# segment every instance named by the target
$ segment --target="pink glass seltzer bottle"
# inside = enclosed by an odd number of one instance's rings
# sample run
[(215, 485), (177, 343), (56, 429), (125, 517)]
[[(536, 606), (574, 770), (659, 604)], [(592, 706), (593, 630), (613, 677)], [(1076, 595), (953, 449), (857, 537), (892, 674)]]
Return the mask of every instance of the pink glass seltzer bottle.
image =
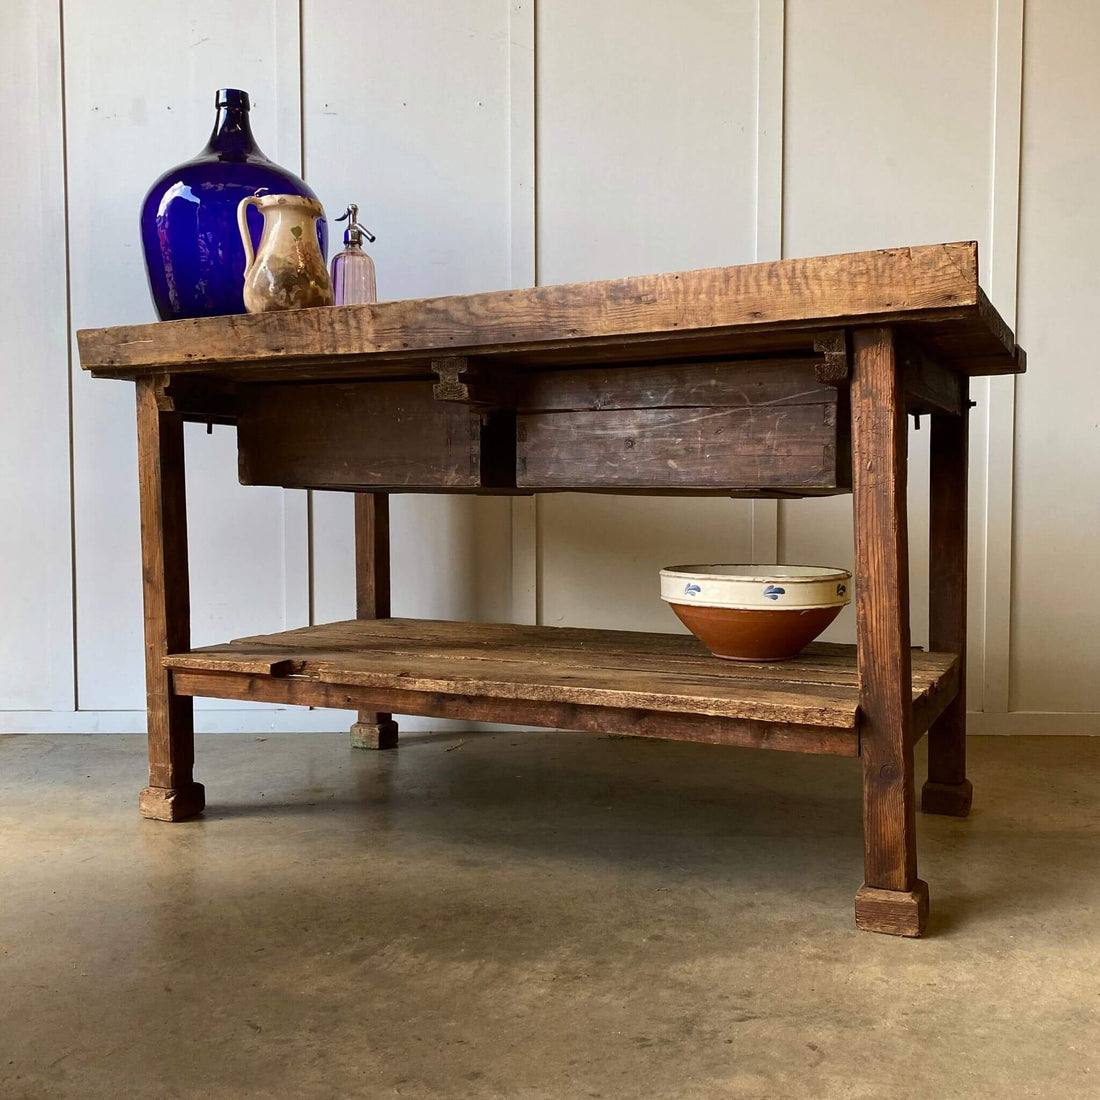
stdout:
[(344, 233), (344, 249), (333, 258), (331, 265), (331, 276), (335, 306), (376, 302), (377, 298), (376, 275), (374, 261), (362, 249), (363, 236), (372, 244), (376, 239), (373, 234), (358, 223), (358, 208), (356, 204), (350, 204), (343, 215), (335, 221), (349, 221)]

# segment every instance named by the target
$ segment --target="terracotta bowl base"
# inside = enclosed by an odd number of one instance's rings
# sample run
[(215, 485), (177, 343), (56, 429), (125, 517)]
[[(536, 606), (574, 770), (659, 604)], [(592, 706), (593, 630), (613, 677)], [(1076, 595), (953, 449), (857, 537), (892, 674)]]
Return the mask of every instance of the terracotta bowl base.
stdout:
[(781, 661), (794, 658), (828, 626), (835, 620), (843, 605), (803, 609), (732, 609), (673, 603), (671, 607), (683, 624), (717, 657), (732, 661), (755, 662)]

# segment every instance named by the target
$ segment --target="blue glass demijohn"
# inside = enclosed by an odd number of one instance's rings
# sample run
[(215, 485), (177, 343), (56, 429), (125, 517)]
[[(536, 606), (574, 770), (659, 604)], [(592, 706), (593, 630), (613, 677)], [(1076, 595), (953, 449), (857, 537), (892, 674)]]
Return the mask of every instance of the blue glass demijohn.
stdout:
[[(270, 193), (303, 195), (316, 200), (316, 195), (299, 177), (269, 160), (256, 145), (249, 125), (249, 94), (238, 89), (221, 89), (216, 96), (217, 119), (209, 143), (195, 158), (163, 174), (152, 186), (144, 199), (141, 214), (141, 234), (151, 294), (160, 320), (244, 313), (243, 291), (245, 256), (237, 225), (237, 208), (241, 200), (264, 188)], [(263, 224), (263, 216), (252, 207), (247, 214), (254, 246), (258, 248)], [(321, 254), (327, 257), (327, 226), (324, 217), (317, 222)]]

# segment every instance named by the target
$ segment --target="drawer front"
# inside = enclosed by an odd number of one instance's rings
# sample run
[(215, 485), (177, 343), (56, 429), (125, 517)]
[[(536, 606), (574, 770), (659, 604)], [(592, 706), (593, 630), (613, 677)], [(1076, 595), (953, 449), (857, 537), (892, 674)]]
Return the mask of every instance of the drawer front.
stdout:
[(672, 493), (825, 494), (848, 490), (851, 480), (847, 391), (819, 384), (813, 370), (819, 361), (798, 359), (596, 367), (515, 375), (513, 390), (499, 394), (511, 407), (489, 409), (433, 395), (433, 381), (373, 381), (294, 384), (266, 383), (241, 387), (238, 398), (239, 473), (242, 484), (328, 489), (444, 492), (574, 490)]
[(845, 392), (818, 383), (811, 359), (756, 362), (700, 363), (554, 372), (530, 376), (525, 384), (517, 418), (517, 486), (527, 490), (568, 488), (631, 491), (709, 491), (824, 494), (848, 490), (851, 480), (847, 406)]
[(514, 486), (515, 454), (514, 415), (508, 411), (487, 413), (471, 406), (434, 399), (431, 381), (303, 384), (299, 385), (268, 384), (242, 387), (238, 400), (239, 477), (242, 484), (325, 489), (418, 491), (466, 491)]

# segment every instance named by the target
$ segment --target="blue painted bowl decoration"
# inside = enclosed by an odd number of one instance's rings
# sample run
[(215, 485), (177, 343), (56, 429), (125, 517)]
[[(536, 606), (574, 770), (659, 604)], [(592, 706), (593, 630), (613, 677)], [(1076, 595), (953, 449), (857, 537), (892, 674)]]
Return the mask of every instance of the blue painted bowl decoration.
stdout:
[[(259, 192), (301, 195), (314, 200), (318, 197), (299, 177), (269, 160), (255, 143), (249, 123), (250, 100), (246, 91), (224, 88), (216, 93), (217, 116), (209, 144), (194, 158), (166, 172), (155, 181), (143, 201), (140, 224), (148, 280), (156, 312), (161, 320), (245, 313), (243, 294), (245, 255), (236, 219), (240, 200)], [(248, 223), (254, 246), (258, 249), (264, 218), (254, 209), (248, 210)], [(322, 256), (327, 257), (327, 224), (322, 217), (316, 222)]]

